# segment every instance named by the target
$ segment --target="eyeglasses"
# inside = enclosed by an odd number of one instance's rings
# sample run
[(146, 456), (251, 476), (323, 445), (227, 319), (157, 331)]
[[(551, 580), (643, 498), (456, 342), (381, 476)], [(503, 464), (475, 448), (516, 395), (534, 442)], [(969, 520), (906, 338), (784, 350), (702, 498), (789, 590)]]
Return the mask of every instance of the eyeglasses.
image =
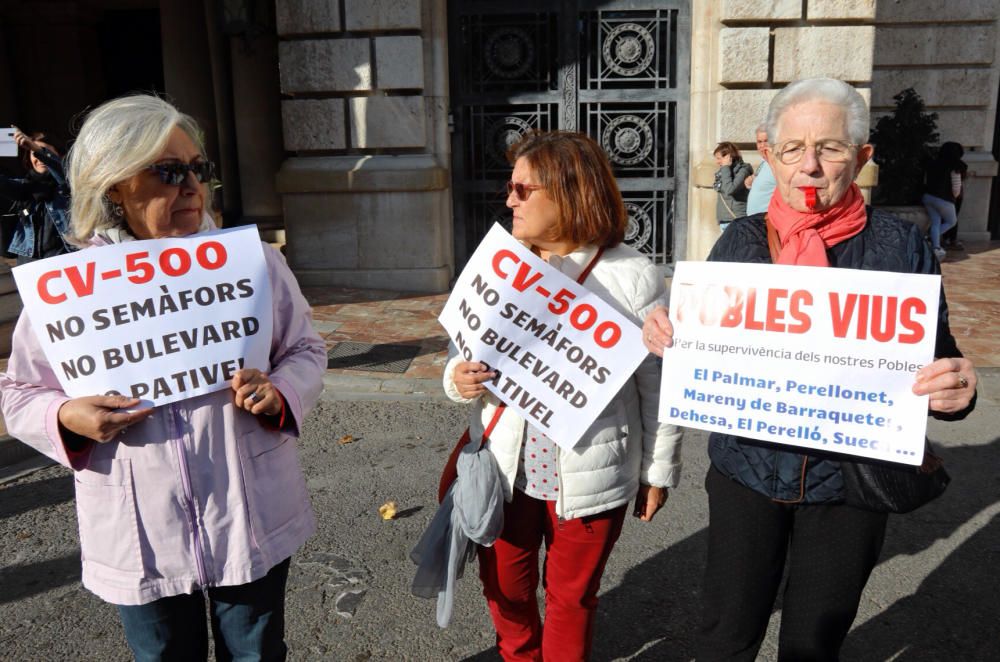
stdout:
[(178, 163), (174, 162), (150, 165), (147, 169), (156, 173), (164, 184), (175, 186), (180, 186), (186, 179), (189, 172), (193, 174), (198, 182), (203, 183), (209, 182), (213, 178), (215, 171), (214, 163), (210, 161), (198, 161), (190, 164)]
[(514, 192), (519, 200), (523, 202), (527, 200), (533, 191), (545, 188), (545, 187), (537, 185), (532, 185), (508, 181), (506, 184), (507, 195), (510, 196), (511, 192)]
[[(812, 146), (819, 160), (831, 163), (844, 163), (849, 161), (855, 144), (837, 140), (824, 140), (815, 142)], [(804, 141), (792, 140), (775, 146), (773, 151), (778, 160), (785, 165), (797, 164), (803, 157), (809, 146)]]

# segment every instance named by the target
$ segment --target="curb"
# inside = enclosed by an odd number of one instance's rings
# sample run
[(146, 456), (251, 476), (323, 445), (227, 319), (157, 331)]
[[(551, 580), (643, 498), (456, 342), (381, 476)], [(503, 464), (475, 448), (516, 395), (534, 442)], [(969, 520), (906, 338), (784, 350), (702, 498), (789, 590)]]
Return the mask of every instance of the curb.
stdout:
[(31, 473), (39, 469), (56, 464), (54, 461), (27, 445), (8, 435), (2, 435), (0, 439), (0, 485), (4, 484)]
[(324, 390), (320, 397), (321, 400), (333, 401), (448, 401), (439, 379), (393, 378), (385, 378), (347, 375), (327, 372), (323, 378)]
[(0, 436), (0, 467), (7, 467), (24, 461), (39, 455), (41, 455), (31, 447), (8, 435)]

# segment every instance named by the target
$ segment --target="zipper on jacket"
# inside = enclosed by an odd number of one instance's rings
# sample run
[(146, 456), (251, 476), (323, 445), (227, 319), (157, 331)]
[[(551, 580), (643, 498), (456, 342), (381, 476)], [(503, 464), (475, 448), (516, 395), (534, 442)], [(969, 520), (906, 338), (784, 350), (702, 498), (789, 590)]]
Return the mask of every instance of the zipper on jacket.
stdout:
[(198, 572), (200, 586), (208, 586), (207, 574), (203, 557), (198, 513), (195, 507), (191, 484), (183, 441), (183, 430), (177, 409), (172, 403), (169, 407), (169, 415), (175, 427), (175, 435), (174, 442), (177, 450), (186, 506), (190, 523), (192, 528), (194, 553)]
[[(800, 492), (798, 497), (794, 499), (786, 499), (772, 498), (772, 501), (777, 503), (790, 504), (802, 503), (805, 499), (805, 488), (807, 469), (807, 457), (803, 455), (800, 478)], [(775, 473), (775, 481), (777, 481), (777, 470)]]
[(557, 514), (557, 518), (560, 524), (565, 521), (564, 513), (563, 494), (564, 490), (563, 479), (561, 464), (561, 448), (557, 444), (556, 449), (556, 457), (557, 489), (558, 489), (556, 510)]

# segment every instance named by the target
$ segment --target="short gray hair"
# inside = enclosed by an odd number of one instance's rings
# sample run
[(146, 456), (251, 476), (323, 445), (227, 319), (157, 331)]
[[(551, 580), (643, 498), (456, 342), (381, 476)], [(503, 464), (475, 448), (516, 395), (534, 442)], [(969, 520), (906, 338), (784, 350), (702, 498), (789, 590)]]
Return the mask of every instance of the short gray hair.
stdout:
[(760, 133), (764, 133), (770, 137), (770, 133), (768, 132), (767, 121), (759, 123), (755, 130), (755, 137), (756, 139), (756, 134)]
[(770, 141), (777, 140), (777, 127), (782, 114), (790, 107), (798, 104), (813, 101), (821, 101), (842, 107), (845, 111), (848, 135), (851, 142), (857, 144), (864, 144), (868, 142), (870, 117), (868, 107), (860, 93), (852, 86), (840, 80), (829, 78), (813, 78), (794, 81), (780, 91), (773, 99), (769, 107), (766, 122), (766, 130)]
[[(202, 132), (194, 120), (163, 99), (150, 95), (132, 95), (106, 102), (92, 111), (87, 117), (67, 158), (67, 170), (71, 193), (71, 232), (76, 241), (86, 241), (95, 231), (123, 226), (124, 219), (114, 217), (107, 193), (111, 187), (128, 179), (155, 162), (165, 147), (174, 128), (179, 126), (204, 154)], [(205, 198), (206, 211), (210, 211), (210, 199)]]

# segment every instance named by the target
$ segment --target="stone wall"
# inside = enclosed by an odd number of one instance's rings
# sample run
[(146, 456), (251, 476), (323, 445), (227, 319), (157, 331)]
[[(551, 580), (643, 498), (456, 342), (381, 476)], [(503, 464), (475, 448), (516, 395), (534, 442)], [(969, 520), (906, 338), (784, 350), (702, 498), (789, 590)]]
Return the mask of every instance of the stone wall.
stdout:
[[(719, 233), (715, 212), (716, 192), (711, 188), (716, 167), (711, 153), (720, 140), (738, 143), (746, 160), (755, 165), (761, 160), (753, 145), (755, 129), (764, 119), (770, 100), (785, 83), (804, 77), (827, 76), (852, 82), (866, 98), (870, 98), (874, 57), (876, 0), (693, 0), (690, 175), (688, 259), (704, 259)], [(868, 166), (859, 177), (859, 185), (870, 188), (875, 178), (875, 166)]]
[(994, 139), (1000, 71), (1000, 4), (993, 0), (879, 0), (875, 17), (875, 40), (872, 87), (873, 120), (892, 109), (894, 95), (911, 86), (923, 97), (929, 110), (938, 113), (938, 126), (941, 140), (959, 142), (966, 147), (965, 161), (971, 166), (959, 223), (960, 236), (967, 240), (986, 240), (991, 184), (997, 173), (997, 164), (991, 152)]
[(450, 158), (447, 125), (446, 0), (277, 0), (281, 91), (287, 96), (281, 107), (285, 150), (293, 153), (278, 173), (278, 188), (283, 197), (289, 263), (304, 285), (333, 285), (433, 292), (446, 290), (453, 271), (452, 225), (448, 169)]

